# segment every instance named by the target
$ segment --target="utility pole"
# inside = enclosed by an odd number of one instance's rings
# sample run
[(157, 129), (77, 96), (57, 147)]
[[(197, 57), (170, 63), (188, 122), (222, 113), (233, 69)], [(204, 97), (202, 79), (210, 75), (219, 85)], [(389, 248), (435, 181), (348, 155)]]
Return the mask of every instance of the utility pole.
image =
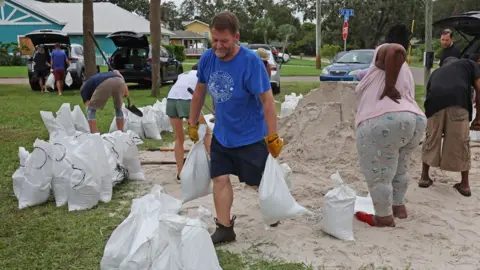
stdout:
[[(431, 73), (431, 69), (433, 62), (432, 39), (432, 21), (433, 5), (432, 0), (426, 0), (425, 3), (425, 54), (424, 59), (425, 57), (424, 78), (424, 85), (426, 86), (428, 82)], [(426, 96), (426, 92), (425, 90), (425, 94)]]
[(322, 40), (321, 33), (321, 0), (316, 0), (316, 69), (321, 69), (321, 38)]

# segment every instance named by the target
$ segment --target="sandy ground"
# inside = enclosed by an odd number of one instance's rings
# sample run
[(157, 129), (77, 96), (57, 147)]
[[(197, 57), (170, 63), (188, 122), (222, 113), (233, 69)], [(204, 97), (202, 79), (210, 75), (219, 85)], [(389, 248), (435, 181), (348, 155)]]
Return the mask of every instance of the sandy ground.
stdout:
[[(410, 186), (406, 196), (406, 201), (409, 217), (405, 220), (397, 220), (396, 228), (374, 228), (354, 220), (355, 242), (344, 242), (324, 234), (319, 227), (323, 197), (333, 186), (328, 177), (338, 170), (345, 182), (361, 195), (366, 195), (367, 188), (358, 166), (353, 125), (354, 84), (334, 84), (324, 83), (321, 90), (316, 90), (301, 100), (294, 115), (280, 121), (280, 134), (285, 138), (286, 144), (281, 155), (281, 162), (287, 162), (292, 168), (293, 195), (301, 205), (317, 213), (317, 218), (300, 217), (283, 221), (279, 227), (266, 231), (261, 219), (256, 192), (239, 184), (237, 179), (232, 177), (235, 195), (232, 213), (237, 216), (236, 226), (237, 241), (224, 247), (229, 250), (238, 252), (255, 250), (256, 255), (268, 258), (282, 258), (289, 261), (304, 262), (320, 269), (356, 269), (373, 263), (376, 267), (389, 266), (395, 269), (471, 269), (480, 269), (480, 206), (478, 192), (480, 192), (479, 173), (480, 147), (472, 142), (472, 169), (470, 176), (473, 196), (469, 198), (462, 197), (452, 186), (461, 178), (459, 174), (443, 172), (435, 168), (431, 173), (437, 182), (428, 189), (419, 189), (416, 183), (421, 171), (421, 147), (417, 148), (410, 158)], [(161, 185), (173, 196), (181, 198), (180, 185), (175, 182), (176, 168), (170, 165), (145, 165), (147, 180)], [(210, 195), (185, 204), (183, 210), (190, 216), (200, 204), (214, 212), (213, 199)], [(174, 161), (173, 153), (141, 152), (141, 160)], [(209, 229), (214, 230), (213, 219)]]

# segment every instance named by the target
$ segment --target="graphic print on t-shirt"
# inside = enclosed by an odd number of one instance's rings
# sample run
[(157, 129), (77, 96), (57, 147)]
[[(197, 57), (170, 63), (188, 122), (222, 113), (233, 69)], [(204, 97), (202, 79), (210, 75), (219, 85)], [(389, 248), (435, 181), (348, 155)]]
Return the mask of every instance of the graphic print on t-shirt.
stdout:
[(216, 103), (220, 103), (227, 102), (231, 98), (233, 91), (234, 82), (232, 76), (226, 72), (222, 71), (216, 71), (210, 75), (208, 82), (208, 90), (214, 98)]

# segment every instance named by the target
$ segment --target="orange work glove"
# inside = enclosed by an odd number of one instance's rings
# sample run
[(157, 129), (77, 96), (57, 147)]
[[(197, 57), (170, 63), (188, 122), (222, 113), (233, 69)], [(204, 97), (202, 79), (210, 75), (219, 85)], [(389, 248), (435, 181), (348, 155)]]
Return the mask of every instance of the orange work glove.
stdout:
[(188, 134), (190, 139), (195, 143), (199, 140), (198, 131), (199, 126), (199, 122), (196, 123), (198, 124), (192, 125), (189, 124), (188, 129)]
[(283, 139), (280, 138), (276, 132), (274, 133), (269, 135), (265, 137), (265, 142), (266, 142), (269, 153), (275, 158), (277, 158), (281, 151), (283, 147)]

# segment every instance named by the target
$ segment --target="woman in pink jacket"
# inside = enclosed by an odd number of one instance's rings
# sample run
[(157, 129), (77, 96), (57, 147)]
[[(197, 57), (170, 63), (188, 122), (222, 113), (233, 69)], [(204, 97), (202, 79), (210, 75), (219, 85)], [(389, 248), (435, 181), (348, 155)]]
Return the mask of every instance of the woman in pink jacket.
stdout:
[(407, 217), (407, 212), (404, 202), (404, 198), (408, 185), (407, 167), (409, 155), (419, 144), (423, 136), (427, 122), (424, 114), (415, 101), (414, 80), (410, 69), (406, 61), (406, 49), (408, 48), (410, 32), (405, 25), (396, 25), (389, 30), (386, 37), (386, 43), (377, 47), (374, 56), (374, 63), (356, 88), (356, 106), (357, 110), (355, 119), (357, 148), (361, 169), (365, 177), (374, 205), (375, 216), (360, 212), (356, 214), (357, 218), (373, 226), (384, 227), (395, 227), (395, 217), (402, 219)]

